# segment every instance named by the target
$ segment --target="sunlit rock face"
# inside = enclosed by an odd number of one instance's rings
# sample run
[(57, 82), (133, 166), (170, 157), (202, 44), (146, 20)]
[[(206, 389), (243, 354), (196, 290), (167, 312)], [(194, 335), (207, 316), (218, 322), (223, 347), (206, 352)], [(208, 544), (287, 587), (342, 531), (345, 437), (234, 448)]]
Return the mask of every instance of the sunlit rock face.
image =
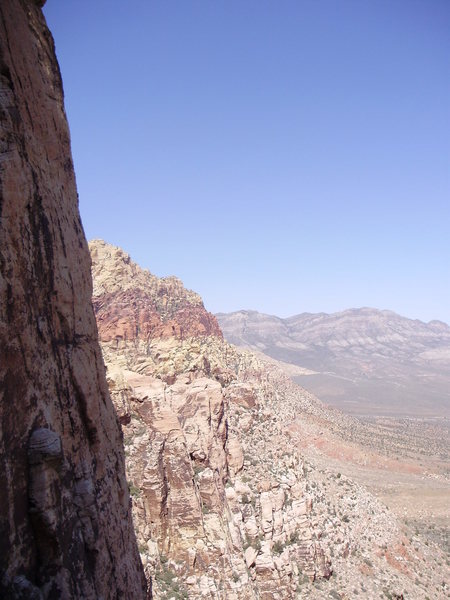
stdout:
[(124, 251), (99, 240), (90, 242), (94, 288), (93, 304), (99, 327), (111, 394), (123, 429), (128, 479), (133, 499), (133, 516), (141, 554), (148, 578), (152, 579), (155, 597), (171, 597), (245, 599), (261, 598), (280, 599), (294, 598), (300, 569), (307, 581), (329, 577), (331, 573), (330, 559), (321, 543), (315, 538), (311, 515), (311, 505), (306, 494), (302, 459), (281, 425), (283, 419), (293, 420), (287, 406), (277, 412), (273, 404), (277, 384), (272, 385), (266, 366), (249, 354), (242, 354), (224, 342), (215, 318), (206, 311), (198, 295), (188, 290), (175, 278), (159, 279), (136, 265)]
[(93, 300), (98, 325), (100, 341), (105, 342), (116, 341), (117, 343), (135, 341), (149, 342), (154, 339), (174, 338), (179, 339), (213, 336), (222, 338), (222, 334), (216, 318), (204, 308), (202, 300), (198, 294), (186, 289), (177, 277), (158, 278), (132, 261), (124, 251), (101, 240), (95, 240), (90, 243), (93, 266), (94, 291)]
[(44, 2), (21, 0), (2, 0), (0, 7), (0, 478), (0, 597), (5, 598), (146, 598), (145, 582), (132, 526), (129, 494), (125, 476), (121, 432), (109, 397), (91, 302), (92, 289), (89, 254), (80, 220), (61, 80), (52, 39), (40, 9)]
[[(197, 295), (185, 289), (177, 278), (158, 279), (135, 264), (124, 251), (99, 240), (90, 243), (94, 281), (94, 307), (99, 323), (109, 388), (123, 430), (128, 481), (131, 492), (135, 529), (142, 560), (155, 598), (176, 598), (232, 600), (281, 600), (301, 598), (320, 600), (326, 597), (378, 597), (380, 588), (395, 596), (425, 597), (427, 589), (437, 590), (442, 581), (445, 562), (442, 551), (407, 534), (400, 520), (359, 484), (339, 471), (356, 461), (358, 470), (371, 462), (379, 463), (380, 473), (395, 462), (378, 450), (386, 444), (386, 430), (373, 428), (327, 406), (291, 380), (292, 367), (226, 343)], [(193, 310), (189, 327), (182, 329), (178, 316), (182, 309)]]

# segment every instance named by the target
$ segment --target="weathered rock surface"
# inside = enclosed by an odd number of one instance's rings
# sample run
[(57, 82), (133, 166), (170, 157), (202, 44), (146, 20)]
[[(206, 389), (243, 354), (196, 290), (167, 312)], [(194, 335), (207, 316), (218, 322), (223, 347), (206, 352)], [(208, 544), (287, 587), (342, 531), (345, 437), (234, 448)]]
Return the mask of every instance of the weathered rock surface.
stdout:
[[(93, 260), (93, 271), (94, 285), (93, 300), (98, 326), (100, 340), (104, 342), (114, 341), (118, 342), (138, 340), (147, 341), (160, 338), (185, 338), (211, 335), (223, 337), (216, 318), (205, 310), (201, 298), (195, 293), (185, 289), (180, 280), (175, 277), (160, 279), (131, 261), (130, 257), (120, 249), (105, 243), (101, 240), (90, 241), (90, 249)], [(104, 270), (102, 266), (107, 261), (115, 271), (111, 278), (111, 270)]]
[[(307, 499), (299, 485), (294, 489), (300, 508), (294, 503), (288, 488), (270, 479), (267, 490), (259, 487), (260, 480), (270, 477), (267, 451), (262, 451), (254, 458), (257, 466), (249, 479), (242, 444), (252, 445), (251, 428), (267, 410), (265, 397), (261, 393), (260, 379), (255, 382), (252, 367), (231, 347), (222, 342), (220, 331), (199, 328), (195, 323), (182, 337), (176, 328), (162, 336), (160, 329), (147, 327), (147, 317), (178, 315), (191, 301), (201, 308), (197, 314), (199, 323), (211, 320), (196, 296), (182, 288), (180, 283), (169, 289), (148, 273), (139, 269), (124, 252), (96, 240), (90, 244), (93, 259), (94, 305), (100, 325), (105, 314), (112, 314), (109, 300), (118, 310), (117, 316), (125, 330), (130, 324), (130, 308), (138, 304), (146, 339), (137, 336), (104, 337), (103, 349), (108, 368), (109, 385), (124, 430), (128, 478), (133, 497), (134, 518), (141, 552), (149, 575), (155, 574), (155, 595), (174, 592), (180, 585), (192, 599), (204, 595), (221, 598), (290, 598), (295, 588), (292, 577), (299, 564), (310, 579), (330, 576), (330, 563), (319, 541), (313, 539)], [(276, 554), (279, 544), (289, 544), (294, 532), (296, 536), (290, 552)], [(304, 479), (300, 456), (291, 459), (299, 470), (293, 481)], [(118, 306), (117, 300), (121, 293), (130, 295), (128, 305)], [(276, 456), (289, 445), (289, 439), (277, 444)], [(244, 440), (238, 423), (242, 411), (242, 431), (248, 431)], [(273, 431), (265, 426), (268, 445)], [(258, 375), (263, 377), (259, 364), (255, 362)], [(279, 460), (273, 456), (273, 467)]]
[(132, 524), (120, 429), (109, 397), (91, 302), (92, 287), (89, 255), (80, 220), (61, 81), (52, 39), (40, 10), (43, 3), (24, 0), (2, 0), (0, 7), (0, 490), (0, 597), (5, 598), (81, 598), (86, 599), (145, 598), (145, 582)]

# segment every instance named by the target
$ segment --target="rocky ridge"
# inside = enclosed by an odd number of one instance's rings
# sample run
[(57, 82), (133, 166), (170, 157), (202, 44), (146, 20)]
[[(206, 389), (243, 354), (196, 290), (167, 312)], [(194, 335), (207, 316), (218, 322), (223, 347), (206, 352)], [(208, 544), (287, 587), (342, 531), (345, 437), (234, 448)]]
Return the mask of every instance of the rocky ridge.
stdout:
[[(91, 251), (93, 263), (93, 279), (94, 283), (93, 300), (99, 331), (99, 337), (102, 342), (129, 340), (149, 341), (153, 339), (166, 338), (182, 339), (187, 337), (206, 336), (223, 337), (216, 318), (205, 310), (201, 299), (196, 293), (186, 290), (177, 277), (158, 278), (131, 261), (129, 256), (120, 249), (109, 246), (99, 239), (91, 243)], [(109, 271), (105, 271), (102, 266), (107, 261), (115, 272), (112, 280)]]
[(272, 357), (311, 370), (297, 377), (296, 381), (318, 395), (322, 400), (357, 415), (388, 415), (431, 417), (450, 416), (450, 326), (438, 321), (427, 323), (402, 317), (392, 311), (361, 308), (330, 314), (320, 313), (316, 314), (304, 313), (285, 319), (252, 311), (240, 311), (233, 313), (216, 315), (227, 340), (240, 346), (260, 351)]
[[(316, 398), (293, 383), (278, 365), (225, 343), (219, 335), (183, 335), (110, 339), (102, 343), (110, 389), (123, 428), (128, 479), (133, 500), (133, 514), (141, 555), (156, 598), (321, 598), (353, 598), (357, 593), (374, 598), (386, 592), (386, 597), (426, 598), (425, 588), (433, 589), (436, 597), (442, 597), (442, 554), (438, 547), (429, 548), (419, 539), (413, 540), (403, 525), (363, 487), (314, 459), (314, 453), (305, 454), (305, 439), (320, 439), (325, 430), (344, 447), (368, 437), (367, 425), (324, 406)], [(109, 291), (106, 280), (118, 285), (125, 268), (131, 274), (137, 268), (124, 252), (97, 241), (92, 243), (94, 286), (102, 301), (94, 294), (94, 306), (105, 306)], [(179, 288), (180, 295), (161, 304), (174, 303), (177, 314), (190, 293)], [(102, 273), (103, 285), (95, 285), (95, 273)], [(101, 243), (101, 263), (96, 250)], [(123, 281), (124, 290), (134, 283)], [(414, 578), (420, 570), (420, 581)]]
[(0, 7), (0, 488), (0, 598), (13, 599), (83, 598), (93, 600), (123, 597), (141, 599), (146, 598), (146, 585), (132, 524), (120, 429), (108, 391), (91, 302), (92, 285), (89, 253), (80, 220), (67, 121), (64, 110), (62, 85), (53, 42), (40, 9), (44, 2), (21, 0), (2, 0)]

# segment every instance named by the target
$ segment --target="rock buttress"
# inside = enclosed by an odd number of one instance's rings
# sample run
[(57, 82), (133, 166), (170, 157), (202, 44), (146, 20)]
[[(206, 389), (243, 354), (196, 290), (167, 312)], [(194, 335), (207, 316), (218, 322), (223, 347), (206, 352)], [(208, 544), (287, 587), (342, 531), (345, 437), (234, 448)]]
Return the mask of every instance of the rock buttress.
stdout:
[(132, 525), (120, 429), (108, 393), (91, 302), (90, 259), (80, 220), (61, 80), (52, 39), (40, 10), (43, 3), (23, 0), (2, 0), (0, 7), (0, 511), (0, 597), (5, 598), (127, 598), (140, 599), (146, 596), (143, 574)]

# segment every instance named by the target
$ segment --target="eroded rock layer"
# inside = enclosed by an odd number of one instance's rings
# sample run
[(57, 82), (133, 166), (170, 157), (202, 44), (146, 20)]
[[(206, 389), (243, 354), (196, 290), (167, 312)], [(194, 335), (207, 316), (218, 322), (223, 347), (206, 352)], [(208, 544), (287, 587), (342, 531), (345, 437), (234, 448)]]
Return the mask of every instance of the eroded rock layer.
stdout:
[[(224, 342), (214, 318), (206, 312), (198, 296), (188, 291), (174, 278), (159, 280), (139, 267), (121, 250), (97, 240), (89, 244), (93, 260), (94, 304), (101, 331), (119, 323), (127, 335), (103, 336), (103, 349), (111, 392), (123, 427), (129, 483), (133, 498), (135, 524), (141, 552), (149, 577), (155, 577), (155, 596), (163, 598), (177, 592), (193, 598), (290, 598), (295, 592), (299, 570), (311, 580), (331, 575), (330, 560), (320, 542), (314, 539), (310, 515), (311, 504), (304, 492), (302, 459), (299, 454), (291, 450), (291, 442), (267, 423), (262, 428), (268, 445), (275, 434), (278, 439), (269, 458), (273, 469), (293, 467), (291, 479), (283, 481), (272, 475), (267, 450), (254, 457), (252, 464), (246, 461), (243, 448), (260, 442), (253, 439), (255, 427), (268, 407), (261, 383), (252, 376), (251, 363)], [(176, 326), (161, 333), (161, 327), (171, 320), (176, 323), (183, 311), (189, 311), (191, 323), (181, 336)], [(142, 325), (136, 330), (135, 307), (142, 318)]]
[(0, 478), (0, 597), (5, 598), (84, 598), (145, 598), (145, 583), (132, 525), (120, 430), (108, 393), (91, 302), (92, 289), (89, 254), (80, 221), (67, 122), (64, 111), (62, 86), (52, 39), (40, 10), (43, 3), (23, 0), (1, 0), (0, 7)]
[[(93, 300), (98, 325), (100, 341), (130, 342), (135, 340), (148, 341), (160, 338), (173, 338), (182, 339), (194, 337), (210, 336), (223, 337), (215, 316), (205, 310), (200, 295), (185, 289), (180, 280), (175, 277), (158, 278), (131, 261), (130, 257), (119, 248), (107, 244), (100, 239), (90, 243), (93, 262), (94, 293)], [(106, 262), (110, 268), (104, 269)]]

